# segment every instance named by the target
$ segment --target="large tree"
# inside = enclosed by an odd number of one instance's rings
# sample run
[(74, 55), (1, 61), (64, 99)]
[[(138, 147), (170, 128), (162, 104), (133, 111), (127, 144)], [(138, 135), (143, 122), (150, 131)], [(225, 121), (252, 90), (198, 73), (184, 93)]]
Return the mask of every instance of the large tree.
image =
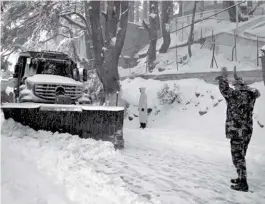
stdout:
[(158, 2), (156, 1), (150, 1), (149, 6), (149, 22), (150, 26), (148, 26), (146, 22), (143, 19), (143, 25), (148, 32), (149, 34), (150, 45), (148, 51), (148, 57), (147, 62), (149, 71), (152, 71), (153, 67), (154, 69), (154, 65), (153, 63), (156, 59), (156, 47), (158, 34), (157, 33), (158, 28), (159, 30), (160, 24), (159, 26), (158, 9)]
[(106, 12), (101, 12), (104, 16), (105, 20), (105, 32), (102, 31), (100, 20), (100, 2), (96, 1), (90, 1), (89, 4), (90, 20), (92, 31), (92, 36), (93, 48), (95, 59), (95, 67), (97, 71), (99, 77), (103, 85), (105, 96), (111, 105), (115, 105), (115, 97), (116, 93), (120, 91), (119, 75), (118, 70), (118, 65), (119, 57), (121, 53), (124, 43), (128, 21), (129, 5), (129, 1), (107, 1), (107, 7)]
[(163, 43), (161, 47), (160, 48), (159, 52), (162, 53), (166, 53), (170, 45), (171, 40), (170, 35), (170, 22), (173, 12), (173, 1), (162, 1), (162, 29)]
[[(2, 24), (1, 49), (1, 61), (4, 61), (10, 53), (24, 49), (38, 50), (43, 45), (51, 44), (55, 50), (65, 52), (69, 51), (68, 54), (72, 53), (75, 61), (89, 64), (90, 59), (94, 60), (94, 67), (103, 86), (106, 96), (120, 90), (119, 82), (118, 65), (119, 57), (123, 46), (127, 27), (128, 17), (128, 2), (114, 1), (103, 2), (97, 1), (31, 1), (11, 1), (5, 4), (1, 4), (1, 10), (3, 11), (1, 15)], [(87, 58), (84, 62), (78, 54), (75, 41), (83, 34)], [(100, 12), (106, 7), (106, 12)]]

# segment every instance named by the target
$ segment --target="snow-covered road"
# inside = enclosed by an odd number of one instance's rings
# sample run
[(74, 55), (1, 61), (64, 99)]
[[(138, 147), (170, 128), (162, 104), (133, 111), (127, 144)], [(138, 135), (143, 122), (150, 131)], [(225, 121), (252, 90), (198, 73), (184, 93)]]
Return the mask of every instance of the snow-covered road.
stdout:
[(265, 181), (264, 177), (265, 169), (264, 149), (259, 147), (251, 146), (247, 158), (249, 174), (249, 180), (250, 188), (256, 193), (252, 194), (247, 194), (230, 191), (230, 178), (236, 177), (235, 171), (232, 164), (229, 147), (229, 141), (224, 138), (217, 141), (212, 140), (202, 139), (196, 135), (187, 132), (163, 130), (149, 130), (140, 131), (136, 130), (126, 130), (127, 143), (126, 148), (123, 153), (124, 159), (122, 166), (122, 171), (123, 180), (128, 184), (128, 188), (132, 191), (149, 198), (155, 197), (163, 203), (180, 203), (187, 204), (194, 203), (198, 204), (215, 203), (254, 203), (258, 204), (264, 203), (265, 199), (264, 191), (265, 189)]
[[(125, 146), (124, 150), (115, 151), (112, 144), (91, 139), (81, 139), (76, 136), (40, 131), (36, 132), (11, 120), (5, 121), (1, 112), (1, 136), (2, 142), (1, 146), (2, 158), (2, 203), (11, 203), (64, 204), (72, 203), (85, 204), (89, 203), (96, 204), (129, 204), (133, 203), (176, 204), (261, 204), (265, 203), (265, 128), (260, 128), (255, 119), (253, 136), (250, 143), (247, 155), (248, 180), (250, 188), (255, 193), (247, 193), (237, 192), (230, 189), (230, 178), (236, 177), (235, 169), (232, 164), (229, 143), (224, 134), (225, 105), (224, 100), (216, 106), (212, 106), (220, 96), (212, 84), (206, 90), (203, 84), (198, 84), (203, 91), (204, 97), (192, 99), (187, 95), (182, 97), (190, 100), (189, 105), (175, 105), (171, 107), (157, 107), (162, 108), (158, 114), (151, 117), (148, 128), (144, 130), (138, 129), (137, 118), (131, 121), (126, 120), (124, 130)], [(258, 100), (255, 110), (263, 123), (265, 122), (264, 97), (265, 93), (264, 85), (260, 83), (262, 98)], [(197, 111), (208, 106), (206, 115), (200, 116)], [(193, 97), (193, 88), (200, 92), (196, 87), (186, 87)], [(192, 83), (185, 81), (183, 87)], [(136, 89), (135, 84), (131, 82), (130, 86)], [(156, 89), (156, 85), (151, 86)]]

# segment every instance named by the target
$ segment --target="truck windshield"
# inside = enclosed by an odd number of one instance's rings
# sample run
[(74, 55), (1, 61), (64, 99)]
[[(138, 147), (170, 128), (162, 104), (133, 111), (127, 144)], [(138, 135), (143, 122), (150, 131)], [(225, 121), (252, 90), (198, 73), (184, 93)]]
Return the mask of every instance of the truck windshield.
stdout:
[(71, 62), (63, 60), (57, 61), (59, 60), (44, 60), (46, 61), (39, 62), (38, 65), (38, 74), (45, 74), (56, 75), (73, 78), (72, 72), (73, 66)]

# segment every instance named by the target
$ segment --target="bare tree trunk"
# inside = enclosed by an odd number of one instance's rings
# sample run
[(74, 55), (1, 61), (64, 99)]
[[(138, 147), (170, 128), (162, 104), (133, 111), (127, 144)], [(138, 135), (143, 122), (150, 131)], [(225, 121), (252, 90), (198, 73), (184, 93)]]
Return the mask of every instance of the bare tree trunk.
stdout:
[(148, 1), (144, 1), (143, 4), (143, 20), (147, 20), (148, 18)]
[[(228, 10), (229, 17), (231, 22), (236, 22), (236, 7), (233, 7), (229, 9)], [(224, 7), (229, 7), (234, 5), (234, 1), (226, 1), (222, 2), (227, 6)]]
[(201, 11), (200, 17), (202, 18), (203, 17), (204, 7), (204, 1), (200, 1), (200, 13)]
[[(119, 75), (118, 70), (118, 65), (119, 57), (121, 53), (124, 43), (128, 21), (129, 5), (129, 1), (108, 1), (107, 13), (103, 14), (105, 18), (105, 43), (103, 40), (103, 33), (101, 27), (99, 14), (100, 14), (100, 1), (90, 1), (90, 19), (92, 30), (92, 37), (93, 47), (95, 58), (95, 65), (99, 78), (103, 85), (104, 91), (106, 98), (114, 98), (113, 96), (120, 91)], [(110, 105), (115, 105), (115, 101), (110, 101)], [(117, 29), (119, 22), (120, 24), (120, 29)]]
[(173, 2), (171, 1), (162, 1), (162, 29), (163, 43), (159, 51), (161, 53), (166, 53), (170, 45), (171, 40), (170, 35), (170, 20), (172, 15), (173, 9)]
[[(228, 10), (229, 17), (231, 22), (236, 22), (236, 14), (237, 16), (236, 12), (237, 14), (236, 9), (237, 11), (236, 6), (235, 6), (229, 9)], [(236, 4), (235, 3), (234, 1), (224, 1), (223, 3), (225, 8), (227, 8)], [(238, 20), (239, 22), (243, 21), (243, 22), (248, 20), (249, 19), (245, 17), (245, 18), (242, 16), (240, 11), (239, 10), (238, 16)]]
[(181, 1), (179, 1), (179, 15), (177, 15), (181, 17), (183, 14), (183, 2)]
[(193, 45), (194, 37), (194, 24), (195, 20), (196, 6), (198, 2), (196, 1), (194, 1), (194, 3), (193, 12), (191, 25), (190, 32), (188, 40), (188, 53), (190, 58), (192, 56), (191, 47), (192, 43)]
[(149, 34), (150, 45), (148, 51), (148, 60), (147, 58), (148, 68), (150, 72), (154, 67), (153, 68), (153, 63), (156, 59), (156, 52), (157, 36), (157, 32), (159, 25), (156, 25), (159, 23), (158, 18), (158, 2), (156, 1), (150, 1), (149, 8), (150, 9), (149, 14), (149, 18), (150, 28), (143, 20), (143, 25), (148, 32)]
[(129, 22), (134, 22), (134, 3), (135, 5), (134, 1), (130, 1), (129, 6)]
[[(84, 35), (85, 33), (85, 37), (86, 53), (87, 59), (93, 59), (93, 53), (91, 49), (92, 46), (91, 45), (92, 42), (90, 41), (92, 40), (91, 37), (92, 39), (90, 28), (88, 27), (85, 32)], [(85, 11), (85, 18), (88, 23), (90, 21), (89, 14), (89, 5), (86, 1), (85, 3), (85, 7), (84, 5)]]
[[(216, 14), (217, 11), (217, 0), (214, 0), (214, 8)], [(217, 17), (217, 15), (214, 16)]]
[(135, 16), (135, 20), (137, 24), (140, 20), (140, 9), (139, 11), (140, 7), (139, 9), (141, 2), (139, 1), (135, 1), (134, 5), (135, 3), (135, 12), (136, 10)]

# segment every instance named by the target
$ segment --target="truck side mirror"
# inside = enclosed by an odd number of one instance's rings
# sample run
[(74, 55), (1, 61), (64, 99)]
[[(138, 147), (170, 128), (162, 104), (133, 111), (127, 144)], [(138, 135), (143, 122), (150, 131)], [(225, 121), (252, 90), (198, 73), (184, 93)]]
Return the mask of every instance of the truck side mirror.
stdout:
[(14, 70), (13, 78), (18, 78), (20, 70), (19, 72), (19, 70), (20, 66), (17, 64), (16, 63)]
[(88, 73), (87, 69), (83, 69), (83, 80), (84, 82), (88, 81)]
[(28, 57), (26, 63), (29, 65), (31, 63), (31, 59), (29, 58)]
[(73, 69), (73, 77), (76, 81), (80, 81), (79, 73), (78, 69)]

